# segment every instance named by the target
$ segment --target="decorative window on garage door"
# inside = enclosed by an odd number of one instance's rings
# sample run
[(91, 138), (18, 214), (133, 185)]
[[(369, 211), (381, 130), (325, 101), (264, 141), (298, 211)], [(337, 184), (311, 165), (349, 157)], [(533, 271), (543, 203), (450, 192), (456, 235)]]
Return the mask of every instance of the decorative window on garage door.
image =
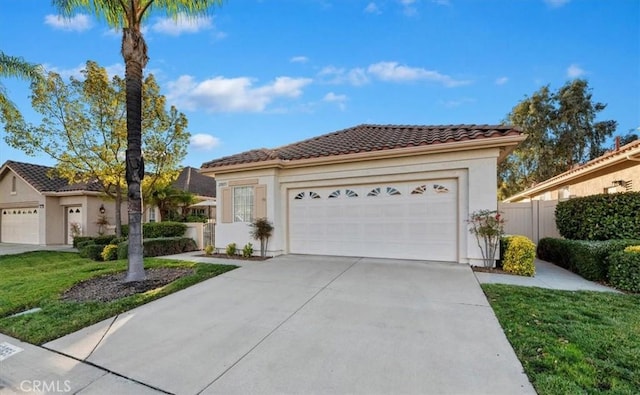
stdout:
[(387, 186), (388, 187), (380, 188), (382, 187), (377, 187), (371, 190), (367, 195), (368, 197), (387, 196), (400, 196), (401, 192), (396, 188)]
[(312, 199), (319, 199), (321, 198), (319, 194), (315, 192), (311, 191), (309, 192), (301, 192), (297, 194), (294, 198), (295, 200)]

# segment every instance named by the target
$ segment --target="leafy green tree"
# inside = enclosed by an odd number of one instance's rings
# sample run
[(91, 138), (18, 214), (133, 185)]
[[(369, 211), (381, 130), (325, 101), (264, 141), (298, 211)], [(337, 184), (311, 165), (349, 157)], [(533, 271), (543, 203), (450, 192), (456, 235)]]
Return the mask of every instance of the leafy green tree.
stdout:
[(164, 11), (168, 16), (176, 17), (181, 14), (192, 15), (206, 14), (212, 6), (220, 4), (223, 0), (53, 0), (53, 4), (66, 15), (70, 16), (79, 11), (89, 11), (112, 27), (121, 28), (123, 33), (121, 51), (125, 64), (127, 127), (126, 174), (128, 189), (129, 238), (127, 282), (144, 280), (146, 276), (143, 263), (142, 236), (142, 196), (141, 185), (145, 172), (142, 156), (141, 130), (142, 126), (142, 74), (148, 60), (146, 43), (143, 37), (142, 30), (143, 21), (155, 10)]
[(158, 207), (160, 214), (160, 221), (169, 220), (177, 220), (184, 221), (186, 218), (186, 209), (197, 201), (194, 194), (178, 189), (170, 185), (157, 188), (151, 193), (149, 201), (150, 201), (151, 205)]
[(555, 92), (551, 92), (548, 85), (543, 87), (516, 105), (508, 115), (506, 122), (519, 128), (529, 136), (499, 167), (499, 198), (504, 198), (570, 169), (574, 166), (595, 158), (604, 153), (603, 145), (606, 139), (612, 135), (618, 124), (613, 120), (596, 121), (597, 115), (606, 108), (605, 104), (593, 101), (592, 94), (587, 81), (582, 79), (576, 79), (568, 82)]
[[(57, 161), (56, 170), (58, 175), (72, 182), (98, 182), (107, 196), (115, 200), (116, 234), (121, 235), (121, 216), (120, 209), (127, 189), (125, 164), (126, 134), (125, 80), (117, 75), (110, 79), (105, 69), (90, 60), (83, 71), (84, 79), (71, 78), (68, 84), (58, 74), (50, 72), (32, 84), (32, 108), (42, 116), (41, 124), (37, 125), (18, 120), (7, 122), (5, 139), (8, 144), (29, 154), (45, 153)], [(143, 182), (142, 189), (147, 199), (157, 185), (165, 185), (173, 181), (179, 172), (180, 163), (185, 156), (189, 138), (186, 116), (172, 106), (167, 112), (165, 99), (152, 73), (145, 78), (142, 86), (143, 94), (142, 111), (144, 118), (142, 125), (143, 144), (142, 148), (145, 154), (147, 176)]]
[[(9, 56), (0, 50), (0, 77), (7, 78), (17, 78), (25, 80), (34, 80), (40, 77), (42, 72), (41, 66), (30, 63), (19, 57)], [(20, 120), (21, 116), (17, 108), (8, 97), (4, 87), (0, 82), (0, 121), (4, 122), (16, 120)]]

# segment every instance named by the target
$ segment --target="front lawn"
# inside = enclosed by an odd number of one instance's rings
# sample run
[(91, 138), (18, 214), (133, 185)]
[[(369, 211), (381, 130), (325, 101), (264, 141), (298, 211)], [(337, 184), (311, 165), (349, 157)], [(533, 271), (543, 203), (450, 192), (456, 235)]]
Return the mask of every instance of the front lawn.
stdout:
[[(76, 283), (98, 276), (126, 271), (127, 260), (97, 262), (79, 257), (78, 253), (44, 251), (14, 255), (0, 256), (0, 332), (34, 344), (41, 344), (169, 294), (225, 272), (237, 267), (229, 265), (217, 265), (151, 258), (144, 258), (145, 268), (192, 268), (194, 273), (180, 278), (164, 286), (145, 292), (125, 297), (109, 302), (74, 302), (61, 300), (60, 296)], [(36, 307), (41, 308), (40, 312), (14, 317), (10, 315)]]
[(631, 295), (582, 291), (578, 292), (549, 290), (545, 289), (504, 285), (484, 284), (483, 288), (494, 311), (536, 391), (540, 394), (599, 394), (603, 393), (622, 394), (638, 394), (640, 390), (640, 295)]

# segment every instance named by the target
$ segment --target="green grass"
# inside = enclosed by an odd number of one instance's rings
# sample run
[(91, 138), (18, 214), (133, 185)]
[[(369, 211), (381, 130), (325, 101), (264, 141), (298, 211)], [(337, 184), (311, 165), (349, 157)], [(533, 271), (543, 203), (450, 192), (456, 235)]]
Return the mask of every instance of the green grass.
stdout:
[(538, 288), (484, 284), (483, 288), (506, 334), (538, 394), (640, 394), (640, 295), (631, 295), (582, 291), (578, 292), (549, 290)]
[[(185, 267), (194, 268), (195, 273), (181, 278), (160, 288), (109, 302), (72, 302), (58, 300), (61, 294), (76, 283), (94, 277), (126, 270), (127, 260), (97, 262), (80, 257), (77, 253), (42, 251), (15, 255), (0, 256), (0, 332), (34, 344), (41, 344), (151, 301), (236, 268), (230, 265), (217, 265), (151, 258), (144, 259), (145, 268), (170, 267)], [(9, 317), (15, 313), (35, 307), (43, 308), (41, 312), (15, 317)]]

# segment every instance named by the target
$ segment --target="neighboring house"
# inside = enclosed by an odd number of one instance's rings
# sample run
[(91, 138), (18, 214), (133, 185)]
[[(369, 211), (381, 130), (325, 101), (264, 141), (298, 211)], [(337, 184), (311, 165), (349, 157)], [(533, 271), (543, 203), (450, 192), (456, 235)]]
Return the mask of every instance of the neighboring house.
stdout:
[(255, 218), (265, 217), (274, 224), (274, 233), (268, 244), (268, 254), (273, 255), (292, 253), (414, 259), (481, 264), (481, 254), (475, 239), (469, 232), (466, 220), (471, 212), (482, 209), (497, 209), (496, 187), (497, 165), (526, 136), (509, 126), (467, 125), (429, 126), (374, 125), (362, 125), (273, 149), (257, 149), (203, 163), (200, 173), (215, 177), (219, 189), (215, 247), (223, 251), (228, 243), (235, 242), (240, 250), (247, 241), (256, 245), (257, 241), (251, 239), (249, 223)]
[[(0, 242), (11, 243), (49, 245), (72, 243), (72, 224), (76, 224), (82, 235), (98, 235), (100, 230), (99, 219), (103, 215), (111, 224), (115, 224), (115, 203), (102, 199), (101, 186), (97, 183), (69, 184), (65, 179), (49, 176), (53, 168), (39, 165), (12, 161), (6, 161), (0, 169)], [(126, 203), (123, 207), (126, 214)]]
[[(201, 215), (207, 216), (210, 220), (215, 220), (216, 216), (216, 182), (213, 178), (200, 174), (198, 169), (191, 167), (185, 167), (180, 173), (178, 177), (172, 184), (173, 188), (191, 193), (199, 203), (188, 207), (188, 214)], [(160, 218), (160, 214), (158, 208), (154, 206), (146, 210), (144, 222), (157, 222)]]
[(640, 140), (636, 140), (605, 154), (582, 165), (540, 183), (508, 198), (503, 201), (508, 203), (525, 202), (533, 200), (561, 200), (576, 197), (607, 193), (614, 193), (630, 191), (640, 191)]

